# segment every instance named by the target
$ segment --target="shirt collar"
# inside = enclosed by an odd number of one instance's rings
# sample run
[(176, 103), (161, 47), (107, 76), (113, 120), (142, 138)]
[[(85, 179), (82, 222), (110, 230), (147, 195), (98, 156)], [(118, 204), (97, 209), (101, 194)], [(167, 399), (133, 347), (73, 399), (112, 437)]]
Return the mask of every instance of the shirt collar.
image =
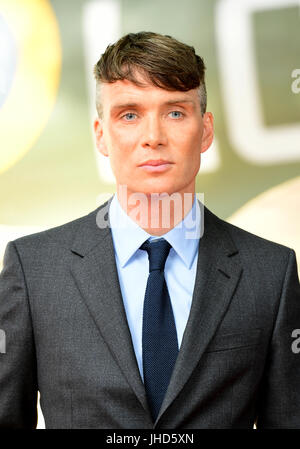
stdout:
[[(144, 242), (152, 236), (143, 229), (126, 214), (119, 202), (116, 193), (111, 202), (109, 210), (109, 218), (115, 250), (122, 269)], [(161, 236), (169, 242), (172, 247), (183, 261), (189, 270), (190, 269), (197, 251), (200, 237), (201, 210), (195, 195), (192, 208), (183, 220), (167, 233)]]

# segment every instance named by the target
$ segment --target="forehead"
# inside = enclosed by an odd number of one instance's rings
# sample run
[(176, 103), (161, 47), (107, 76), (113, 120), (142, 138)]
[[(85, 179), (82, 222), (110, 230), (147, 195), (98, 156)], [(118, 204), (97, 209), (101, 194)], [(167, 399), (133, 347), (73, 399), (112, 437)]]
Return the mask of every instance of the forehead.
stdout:
[(134, 83), (128, 80), (119, 80), (113, 83), (103, 83), (101, 89), (101, 100), (103, 108), (109, 110), (119, 105), (127, 103), (147, 105), (161, 105), (169, 103), (178, 103), (183, 102), (191, 105), (196, 108), (199, 103), (198, 89), (192, 89), (188, 91), (171, 91), (155, 86), (144, 79), (142, 79), (143, 85), (141, 86)]

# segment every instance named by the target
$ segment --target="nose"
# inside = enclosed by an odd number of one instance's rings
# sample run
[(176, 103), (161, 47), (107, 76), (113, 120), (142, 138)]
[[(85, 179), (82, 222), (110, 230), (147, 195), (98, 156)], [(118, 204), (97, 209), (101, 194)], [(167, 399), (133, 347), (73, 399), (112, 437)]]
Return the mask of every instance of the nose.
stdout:
[(159, 147), (167, 144), (167, 138), (166, 131), (160, 118), (156, 116), (151, 116), (146, 119), (144, 123), (143, 133), (142, 138), (142, 147), (147, 148), (155, 149)]

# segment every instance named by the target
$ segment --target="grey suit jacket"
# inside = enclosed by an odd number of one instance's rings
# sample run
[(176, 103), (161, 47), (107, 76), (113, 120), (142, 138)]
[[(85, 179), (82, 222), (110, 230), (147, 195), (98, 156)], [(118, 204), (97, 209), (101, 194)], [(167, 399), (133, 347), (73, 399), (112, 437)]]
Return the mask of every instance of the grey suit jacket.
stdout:
[[(300, 353), (293, 351), (292, 331), (300, 328), (300, 293), (295, 254), (293, 250), (260, 238), (223, 221), (204, 207), (204, 234), (200, 241), (197, 272), (190, 314), (172, 377), (157, 420), (152, 422), (137, 364), (121, 295), (110, 228), (100, 229), (96, 223), (97, 213), (107, 213), (108, 202), (88, 215), (56, 228), (17, 239), (7, 245), (3, 269), (0, 276), (0, 324), (2, 343), (0, 358), (0, 428), (32, 428), (36, 426), (36, 397), (39, 389), (41, 397), (41, 405), (47, 428), (138, 428), (143, 429), (252, 428), (255, 421), (258, 428), (300, 428)], [(3, 337), (4, 333), (6, 339), (4, 352)]]

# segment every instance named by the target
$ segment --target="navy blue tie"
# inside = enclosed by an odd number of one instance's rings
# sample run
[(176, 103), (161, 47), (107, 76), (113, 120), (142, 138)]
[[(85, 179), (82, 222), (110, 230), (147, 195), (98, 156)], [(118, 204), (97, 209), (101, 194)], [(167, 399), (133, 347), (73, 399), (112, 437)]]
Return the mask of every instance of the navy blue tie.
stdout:
[(164, 275), (164, 268), (171, 246), (165, 239), (161, 239), (151, 242), (147, 241), (139, 248), (148, 252), (149, 262), (149, 275), (146, 288), (143, 313), (143, 331), (142, 335), (144, 383), (147, 397), (153, 420), (155, 421), (158, 414), (166, 392), (176, 360), (178, 353), (178, 345), (176, 329), (172, 307)]

